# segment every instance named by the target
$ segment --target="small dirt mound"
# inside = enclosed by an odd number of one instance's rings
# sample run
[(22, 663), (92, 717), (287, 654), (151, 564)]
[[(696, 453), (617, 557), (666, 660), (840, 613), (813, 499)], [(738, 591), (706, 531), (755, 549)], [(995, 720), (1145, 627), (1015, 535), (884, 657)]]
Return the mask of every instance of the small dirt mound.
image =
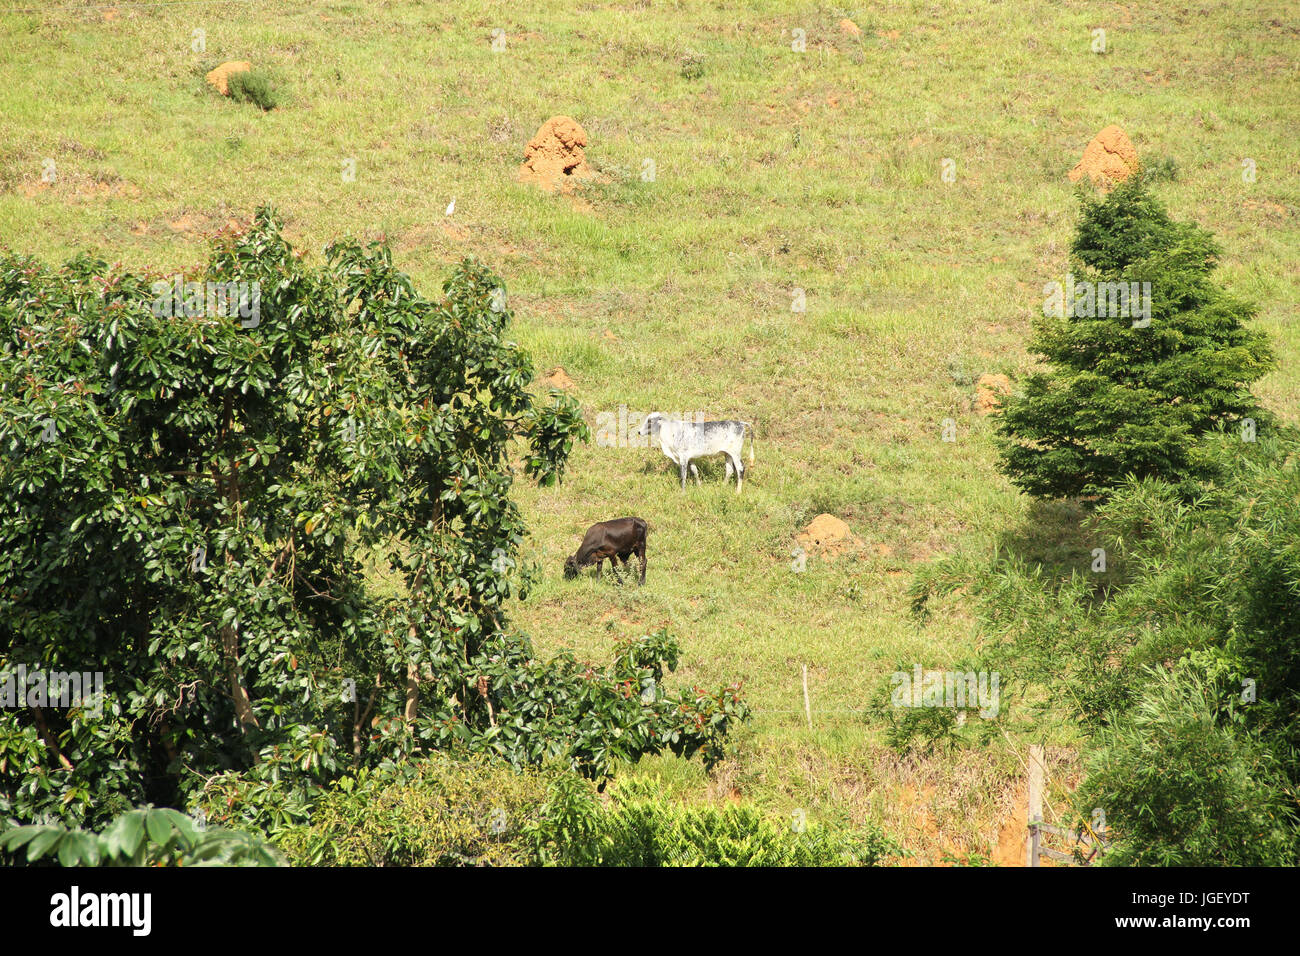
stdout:
[(1000, 405), (1002, 398), (1010, 394), (1012, 390), (1012, 385), (1008, 376), (1003, 374), (985, 374), (980, 376), (976, 383), (976, 393), (975, 410), (980, 416), (987, 415)]
[(838, 25), (841, 32), (846, 35), (853, 36), (859, 36), (861, 32), (860, 28), (851, 19), (845, 18), (840, 20)]
[(824, 557), (834, 557), (859, 546), (860, 542), (852, 533), (848, 525), (841, 519), (826, 513), (816, 516), (796, 538), (797, 543), (807, 551), (817, 553)]
[(1106, 189), (1126, 179), (1138, 170), (1139, 162), (1135, 147), (1123, 131), (1117, 125), (1111, 125), (1100, 131), (1086, 147), (1081, 160), (1069, 174), (1070, 181), (1079, 182), (1086, 174), (1094, 186)]
[(576, 121), (567, 116), (556, 116), (546, 121), (526, 145), (524, 160), (518, 171), (518, 180), (538, 186), (548, 192), (570, 191), (578, 180), (595, 175), (585, 159), (585, 151), (588, 141), (586, 132)]
[(543, 384), (551, 388), (555, 388), (564, 390), (568, 390), (576, 388), (576, 382), (573, 381), (562, 367), (556, 367), (545, 376), (541, 380)]
[(222, 64), (206, 74), (205, 78), (208, 83), (213, 86), (224, 96), (229, 95), (229, 78), (233, 73), (248, 72), (252, 70), (252, 64), (248, 61), (231, 61)]

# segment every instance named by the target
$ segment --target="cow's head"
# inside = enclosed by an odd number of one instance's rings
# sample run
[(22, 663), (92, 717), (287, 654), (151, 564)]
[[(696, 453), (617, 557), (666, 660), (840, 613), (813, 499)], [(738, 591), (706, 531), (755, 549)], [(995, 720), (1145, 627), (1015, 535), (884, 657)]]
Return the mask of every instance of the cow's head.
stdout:
[(651, 413), (646, 416), (637, 432), (641, 436), (657, 436), (665, 417), (662, 413), (656, 411)]
[(565, 560), (564, 567), (564, 577), (569, 580), (576, 578), (579, 572), (579, 568), (576, 554), (570, 556)]

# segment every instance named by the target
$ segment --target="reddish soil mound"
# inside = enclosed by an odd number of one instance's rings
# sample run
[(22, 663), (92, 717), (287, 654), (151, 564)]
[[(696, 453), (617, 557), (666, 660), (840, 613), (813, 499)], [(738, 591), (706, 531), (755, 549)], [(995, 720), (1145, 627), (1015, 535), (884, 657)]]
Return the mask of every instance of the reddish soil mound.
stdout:
[(854, 536), (846, 523), (833, 515), (824, 513), (815, 517), (809, 525), (796, 536), (796, 541), (809, 552), (816, 552), (825, 557), (835, 557), (847, 550), (858, 547), (861, 542)]
[(576, 388), (576, 384), (568, 375), (562, 367), (557, 367), (541, 379), (542, 383), (551, 388), (567, 390)]
[(1123, 131), (1117, 125), (1111, 125), (1100, 131), (1086, 147), (1081, 160), (1069, 174), (1070, 181), (1078, 182), (1086, 174), (1094, 185), (1104, 189), (1123, 181), (1138, 170), (1139, 163), (1136, 149)]
[(586, 162), (585, 149), (588, 142), (586, 131), (574, 120), (566, 116), (555, 116), (545, 122), (525, 147), (525, 159), (519, 169), (518, 177), (521, 181), (534, 184), (549, 192), (572, 190), (575, 181), (592, 176), (593, 172)]
[(222, 64), (206, 74), (205, 80), (213, 86), (223, 95), (229, 95), (228, 80), (232, 73), (252, 71), (252, 64), (247, 61), (231, 61)]

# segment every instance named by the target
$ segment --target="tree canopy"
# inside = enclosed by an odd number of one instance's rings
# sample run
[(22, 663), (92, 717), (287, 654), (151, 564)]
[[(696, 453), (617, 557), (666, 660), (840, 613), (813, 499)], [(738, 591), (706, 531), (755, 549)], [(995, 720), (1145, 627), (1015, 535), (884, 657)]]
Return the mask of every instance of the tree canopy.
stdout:
[(1060, 315), (1045, 307), (1029, 349), (1045, 358), (1048, 368), (1028, 376), (1020, 393), (1005, 404), (997, 426), (1003, 471), (1026, 493), (1042, 498), (1105, 496), (1126, 476), (1159, 478), (1192, 495), (1199, 482), (1215, 476), (1215, 460), (1202, 441), (1215, 430), (1242, 429), (1248, 441), (1264, 422), (1249, 386), (1272, 367), (1272, 354), (1264, 333), (1245, 327), (1255, 308), (1224, 291), (1213, 279), (1220, 251), (1211, 234), (1194, 224), (1174, 221), (1140, 175), (1118, 186), (1105, 197), (1082, 195), (1082, 213), (1071, 247), (1070, 295), (1057, 295)]
[(737, 686), (673, 696), (660, 683), (677, 662), (677, 644), (663, 631), (622, 645), (608, 669), (581, 664), (568, 655), (539, 661), (527, 637), (510, 632), (505, 605), (528, 590), (534, 571), (518, 565), (525, 526), (509, 492), (518, 470), (543, 485), (560, 481), (573, 443), (589, 436), (575, 401), (558, 393), (533, 396), (531, 359), (507, 337), (512, 318), (502, 281), (479, 262), (461, 261), (431, 301), (394, 267), (388, 247), (346, 239), (329, 245), (315, 268), (285, 241), (273, 210), (261, 209), (247, 232), (219, 234), (204, 273), (191, 283), (134, 273), (85, 255), (56, 270), (19, 255), (0, 258), (0, 670), (103, 673), (103, 703), (58, 707), (38, 695), (0, 713), (0, 816), (100, 825), (140, 803), (184, 807), (226, 774), (300, 793), (348, 770), (434, 749), (485, 753), (520, 767), (558, 758), (593, 776), (607, 775), (618, 760), (665, 748), (715, 759), (729, 721), (745, 711)]

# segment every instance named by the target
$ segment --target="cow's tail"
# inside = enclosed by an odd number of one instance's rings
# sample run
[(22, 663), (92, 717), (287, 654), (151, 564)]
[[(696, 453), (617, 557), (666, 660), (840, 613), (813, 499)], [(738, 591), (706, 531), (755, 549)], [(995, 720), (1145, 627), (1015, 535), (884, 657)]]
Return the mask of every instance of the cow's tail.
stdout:
[(755, 430), (752, 423), (745, 423), (749, 431), (750, 440), (749, 461), (751, 465), (754, 463), (755, 457), (754, 447), (755, 445)]

